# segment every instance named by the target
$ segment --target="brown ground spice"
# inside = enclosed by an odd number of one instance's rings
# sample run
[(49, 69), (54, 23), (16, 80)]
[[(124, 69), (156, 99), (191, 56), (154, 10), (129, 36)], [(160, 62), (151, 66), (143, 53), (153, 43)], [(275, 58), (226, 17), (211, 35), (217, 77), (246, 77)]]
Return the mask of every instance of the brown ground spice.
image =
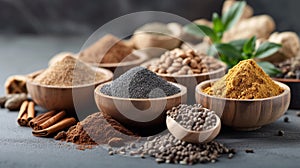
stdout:
[(36, 77), (33, 81), (34, 82), (39, 83), (44, 85), (59, 86), (68, 86), (81, 85), (93, 83), (100, 80), (104, 78), (104, 74), (94, 71), (90, 66), (79, 60), (69, 55), (68, 55), (63, 58), (55, 63), (51, 65), (43, 72)]
[(122, 41), (116, 37), (110, 34), (108, 34), (83, 51), (79, 54), (79, 59), (85, 61), (83, 62), (96, 63), (118, 63), (125, 59), (124, 61), (131, 61), (137, 59), (137, 56), (136, 56), (132, 54), (133, 48), (128, 46)]
[(275, 96), (281, 94), (284, 90), (273, 81), (257, 64), (253, 59), (248, 59), (250, 60), (245, 60), (240, 62), (235, 66), (231, 69), (229, 71), (226, 75), (216, 82), (210, 87), (205, 88), (203, 91), (204, 92), (211, 95), (215, 95), (221, 97), (231, 98), (238, 99), (254, 99), (265, 98)]
[(122, 146), (126, 142), (132, 141), (138, 139), (138, 136), (129, 130), (124, 127), (119, 123), (115, 120), (108, 116), (102, 113), (98, 112), (91, 115), (82, 121), (78, 123), (74, 126), (69, 128), (68, 132), (62, 132), (58, 133), (55, 137), (56, 140), (61, 140), (74, 143), (78, 145), (92, 145), (109, 144), (107, 143), (113, 144), (110, 146)]

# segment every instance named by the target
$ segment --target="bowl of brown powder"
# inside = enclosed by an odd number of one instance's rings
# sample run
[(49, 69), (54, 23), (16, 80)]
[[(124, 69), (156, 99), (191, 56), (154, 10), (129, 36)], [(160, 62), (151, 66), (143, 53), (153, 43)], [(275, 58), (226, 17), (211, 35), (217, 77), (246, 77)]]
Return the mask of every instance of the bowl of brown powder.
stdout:
[(201, 104), (205, 107), (215, 111), (221, 119), (223, 124), (238, 130), (255, 130), (267, 124), (274, 122), (284, 114), (288, 108), (290, 101), (290, 88), (286, 85), (280, 82), (273, 81), (256, 63), (255, 60), (248, 60), (242, 61), (234, 67), (222, 78), (205, 81), (196, 86), (196, 99), (197, 103)]
[(184, 86), (170, 82), (168, 82), (147, 69), (142, 67), (137, 67), (131, 69), (116, 79), (111, 82), (109, 82), (99, 85), (95, 90), (95, 100), (98, 107), (101, 111), (109, 115), (125, 126), (137, 132), (142, 135), (147, 135), (157, 133), (167, 128), (165, 123), (166, 115), (166, 111), (173, 107), (186, 102), (186, 96), (187, 90)]
[(110, 71), (102, 68), (98, 68), (92, 67), (86, 64), (72, 56), (68, 55), (63, 58), (48, 67), (47, 69), (36, 72), (29, 75), (26, 85), (29, 93), (35, 103), (48, 110), (66, 110), (70, 112), (81, 111), (86, 111), (90, 108), (95, 111), (96, 106), (94, 102), (93, 96), (93, 92), (94, 88), (100, 84), (108, 81), (112, 79), (113, 75)]
[(127, 45), (124, 41), (110, 34), (108, 34), (101, 38), (90, 46), (82, 51), (78, 54), (78, 58), (83, 61), (94, 66), (96, 66), (108, 69), (114, 72), (114, 77), (118, 77), (123, 73), (132, 68), (139, 65), (148, 59), (148, 56), (143, 52), (136, 50), (131, 46)]

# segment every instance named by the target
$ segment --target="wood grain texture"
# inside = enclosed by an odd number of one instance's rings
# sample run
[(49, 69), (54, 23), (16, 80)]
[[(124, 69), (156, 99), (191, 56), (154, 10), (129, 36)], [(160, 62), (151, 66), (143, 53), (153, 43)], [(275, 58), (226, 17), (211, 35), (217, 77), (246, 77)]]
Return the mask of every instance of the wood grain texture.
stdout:
[(280, 82), (275, 82), (284, 89), (284, 92), (277, 96), (261, 99), (242, 100), (236, 99), (222, 98), (214, 96), (208, 95), (202, 92), (202, 89), (205, 88), (213, 83), (219, 79), (215, 79), (200, 83), (196, 88), (196, 93), (195, 95), (197, 103), (201, 104), (205, 107), (210, 109), (216, 112), (220, 117), (223, 124), (235, 128), (233, 129), (249, 131), (257, 129), (263, 126), (271, 123), (275, 121), (279, 118), (285, 113), (289, 106), (290, 100), (290, 88), (286, 85)]
[(178, 139), (188, 142), (195, 143), (204, 143), (212, 141), (219, 133), (221, 129), (221, 122), (219, 117), (217, 116), (216, 115), (217, 121), (215, 127), (212, 128), (208, 130), (200, 131), (194, 131), (188, 130), (182, 126), (177, 122), (175, 120), (168, 116), (166, 121), (168, 129), (173, 136), (174, 136)]
[(168, 110), (175, 106), (177, 106), (182, 103), (186, 103), (186, 95), (187, 91), (186, 87), (178, 84), (172, 83), (174, 85), (180, 88), (181, 92), (177, 94), (171, 96), (159, 98), (144, 99), (122, 98), (110, 96), (104, 94), (99, 91), (105, 84), (109, 84), (111, 82), (107, 82), (98, 86), (95, 90), (94, 94), (96, 103), (100, 111), (104, 112), (112, 117), (122, 124), (131, 127), (145, 129), (149, 131), (158, 127), (165, 126), (166, 112)]
[[(26, 83), (27, 88), (28, 92), (35, 103), (40, 106), (48, 110), (65, 110), (68, 112), (75, 112), (79, 110), (84, 111), (94, 106), (96, 111), (96, 106), (94, 100), (93, 94), (94, 88), (100, 84), (108, 81), (112, 79), (113, 75), (111, 71), (101, 68), (94, 68), (98, 71), (105, 74), (105, 78), (100, 81), (90, 84), (78, 86), (61, 87), (55, 86), (43, 85), (36, 83), (32, 82), (34, 78), (29, 78), (32, 76), (37, 76), (37, 73), (34, 72), (35, 75), (30, 75)], [(41, 73), (42, 71), (37, 72)]]
[[(207, 80), (213, 79), (220, 78), (225, 75), (227, 69), (227, 65), (220, 61), (219, 62), (222, 66), (220, 69), (206, 73), (197, 74), (189, 75), (179, 75), (165, 74), (155, 73), (159, 76), (168, 81), (181, 84), (182, 85), (187, 87), (187, 94), (188, 98), (187, 100), (188, 104), (192, 104), (196, 103), (195, 98), (195, 87), (200, 83)], [(151, 64), (152, 61), (157, 61), (157, 59), (153, 59), (141, 65), (144, 66)]]

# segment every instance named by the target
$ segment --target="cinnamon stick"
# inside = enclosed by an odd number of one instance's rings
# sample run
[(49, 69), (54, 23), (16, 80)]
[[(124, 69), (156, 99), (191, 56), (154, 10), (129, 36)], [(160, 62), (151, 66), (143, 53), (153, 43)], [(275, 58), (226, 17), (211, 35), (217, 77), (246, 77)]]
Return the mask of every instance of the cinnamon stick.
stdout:
[(51, 111), (41, 114), (34, 118), (29, 122), (29, 126), (32, 128), (34, 128), (35, 123), (40, 121), (45, 118), (49, 117), (49, 118), (53, 116), (53, 114), (54, 116), (56, 112), (54, 111)]
[(39, 125), (37, 125), (37, 130), (41, 130), (49, 127), (53, 125), (61, 120), (66, 116), (66, 112), (64, 111), (62, 111), (58, 113), (41, 124)]
[(27, 118), (28, 121), (32, 120), (35, 116), (34, 102), (30, 101), (28, 104), (28, 108), (27, 111), (28, 115)]
[[(22, 124), (24, 124), (22, 119), (25, 114), (27, 114), (26, 111), (27, 113), (28, 101), (24, 101), (21, 106), (20, 109), (17, 119), (17, 121), (20, 126), (25, 126)], [(27, 118), (26, 119), (27, 121)]]
[(45, 129), (41, 130), (33, 130), (32, 133), (34, 136), (41, 137), (46, 137), (53, 134), (65, 129), (71, 126), (76, 124), (76, 122), (77, 122), (75, 118), (71, 117), (72, 118), (66, 118), (55, 124)]
[(27, 126), (28, 122), (27, 118), (28, 114), (26, 113), (24, 113), (20, 120), (18, 120), (19, 125), (22, 126)]

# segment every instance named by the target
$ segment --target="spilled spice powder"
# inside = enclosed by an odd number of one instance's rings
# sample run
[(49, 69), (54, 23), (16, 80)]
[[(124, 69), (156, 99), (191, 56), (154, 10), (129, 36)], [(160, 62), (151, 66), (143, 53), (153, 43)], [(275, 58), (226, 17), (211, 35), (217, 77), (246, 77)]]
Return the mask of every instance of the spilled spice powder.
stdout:
[(284, 90), (271, 79), (257, 64), (253, 59), (248, 59), (250, 60), (245, 60), (240, 62), (235, 66), (231, 69), (229, 71), (226, 75), (216, 82), (210, 87), (204, 88), (203, 92), (211, 95), (215, 95), (221, 97), (231, 98), (236, 99), (254, 99), (265, 98), (280, 95)]
[(91, 115), (82, 121), (78, 123), (74, 126), (69, 128), (68, 132), (61, 132), (57, 134), (54, 138), (57, 140), (61, 140), (74, 143), (78, 145), (82, 145), (80, 148), (84, 146), (92, 145), (111, 144), (111, 146), (122, 146), (127, 142), (132, 141), (138, 139), (138, 136), (129, 130), (124, 127), (119, 123), (115, 120), (108, 116), (102, 113), (98, 112)]
[(99, 81), (105, 77), (104, 73), (97, 72), (88, 65), (81, 61), (73, 57), (73, 56), (68, 55), (51, 65), (44, 71), (35, 78), (34, 78), (33, 82), (34, 82), (45, 85), (58, 86), (73, 86), (94, 83), (97, 81)]
[(92, 63), (118, 63), (125, 59), (124, 61), (131, 61), (137, 59), (137, 56), (136, 56), (132, 54), (133, 50), (133, 48), (128, 46), (122, 41), (116, 37), (110, 34), (108, 34), (83, 51), (79, 54), (79, 59), (85, 62)]

